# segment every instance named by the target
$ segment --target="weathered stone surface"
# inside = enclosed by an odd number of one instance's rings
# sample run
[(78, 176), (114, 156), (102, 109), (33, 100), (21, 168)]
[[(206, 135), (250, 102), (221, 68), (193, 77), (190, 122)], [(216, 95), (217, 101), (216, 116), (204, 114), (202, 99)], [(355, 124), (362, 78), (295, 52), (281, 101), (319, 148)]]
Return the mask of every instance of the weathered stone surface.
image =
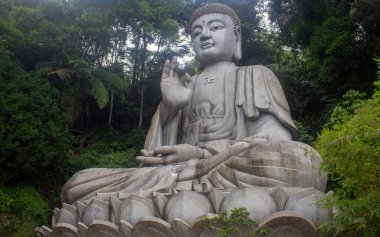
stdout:
[(59, 223), (65, 223), (69, 224), (73, 226), (76, 226), (78, 221), (77, 214), (77, 209), (73, 206), (63, 203), (63, 206), (59, 213), (57, 221)]
[(80, 220), (83, 220), (83, 217), (86, 206), (85, 204), (79, 201), (75, 203), (76, 206), (78, 211), (78, 215)]
[(271, 232), (268, 236), (271, 237), (314, 237), (318, 236), (315, 226), (309, 221), (303, 217), (303, 216), (296, 212), (286, 211), (282, 211), (274, 214), (272, 216), (260, 223), (260, 227), (261, 226), (265, 225), (273, 230)]
[(163, 194), (159, 193), (155, 193), (154, 198), (155, 203), (158, 209), (161, 216), (164, 216), (164, 209), (168, 200)]
[(132, 232), (134, 237), (149, 237), (153, 236), (160, 237), (175, 237), (177, 236), (173, 230), (171, 229), (171, 225), (168, 223), (158, 218), (152, 217), (142, 217), (134, 227)]
[(53, 228), (52, 235), (54, 237), (80, 237), (78, 230), (79, 229), (69, 224), (63, 223), (59, 223)]
[(123, 220), (121, 220), (120, 223), (120, 231), (122, 232), (123, 236), (127, 237), (128, 236), (132, 236), (132, 234), (133, 226), (129, 223)]
[[(209, 213), (203, 208), (207, 206), (213, 211), (213, 206), (208, 198), (213, 196), (214, 190), (203, 194), (191, 191), (181, 191), (178, 193), (168, 194), (169, 199), (166, 203), (171, 207), (167, 210), (177, 210), (176, 212), (171, 212), (171, 224), (157, 217), (149, 216), (152, 213), (136, 212), (142, 216), (131, 215), (136, 219), (136, 223), (132, 224), (124, 220), (117, 221), (110, 215), (104, 220), (94, 220), (88, 225), (84, 224), (78, 214), (79, 210), (73, 215), (78, 217), (77, 227), (66, 223), (57, 222), (55, 226), (51, 230), (46, 227), (36, 228), (35, 232), (40, 236), (79, 236), (83, 237), (90, 236), (179, 236), (183, 237), (190, 236), (212, 236), (211, 231), (203, 226), (202, 220), (205, 216), (211, 218), (216, 216), (216, 214)], [(220, 211), (241, 207), (246, 207), (250, 213), (253, 220), (258, 221), (262, 220), (261, 225), (265, 224), (272, 228), (271, 236), (308, 236), (312, 232), (317, 236), (313, 221), (318, 220), (320, 221), (328, 217), (323, 215), (317, 210), (311, 211), (310, 207), (317, 208), (314, 204), (310, 202), (310, 197), (315, 198), (315, 194), (321, 195), (317, 189), (287, 188), (281, 188), (272, 190), (268, 190), (249, 187), (243, 187), (226, 195), (225, 196), (220, 206)], [(116, 198), (111, 199), (107, 202), (101, 201), (102, 205), (107, 204), (102, 207), (111, 210), (116, 207), (121, 212), (124, 203), (127, 207), (134, 200), (139, 200), (137, 205), (133, 204), (138, 209), (143, 205), (156, 205), (154, 202), (147, 198), (130, 195), (126, 200), (120, 200)], [(275, 197), (277, 192), (283, 195), (290, 195), (285, 205), (285, 209), (290, 207), (296, 211), (286, 211), (278, 210), (278, 205), (271, 199), (271, 195)], [(91, 201), (84, 205), (83, 219), (87, 216), (93, 216), (86, 213), (86, 211), (93, 212), (95, 201)], [(158, 209), (154, 206), (147, 209), (151, 210)], [(309, 213), (311, 216), (304, 216), (303, 213)], [(186, 222), (180, 218), (189, 218)], [(59, 209), (54, 213), (62, 213)], [(268, 214), (266, 210), (273, 210)], [(128, 216), (127, 211), (124, 215)], [(196, 203), (191, 205), (188, 203)], [(166, 209), (165, 205), (164, 214)]]
[(216, 214), (212, 214), (208, 213), (208, 214), (203, 215), (195, 219), (190, 228), (190, 237), (209, 237), (213, 236), (213, 234), (211, 230), (205, 227), (203, 220), (205, 218), (209, 218), (209, 219), (213, 218), (217, 216)]
[(86, 226), (90, 226), (95, 220), (108, 220), (109, 216), (109, 207), (107, 203), (103, 201), (93, 198), (90, 202), (86, 207), (84, 211), (83, 218), (83, 222)]
[(257, 188), (244, 187), (238, 190), (237, 190), (226, 196), (221, 205), (220, 211), (230, 211), (236, 208), (243, 207), (247, 208), (247, 209), (250, 214), (250, 218), (258, 222), (259, 222), (269, 217), (269, 216), (277, 211), (277, 208), (275, 202), (267, 191), (264, 191)]
[(35, 228), (35, 230), (34, 230), (36, 234), (40, 237), (51, 237), (52, 235), (52, 230), (49, 228), (45, 226), (40, 227)]
[(218, 213), (219, 211), (220, 206), (224, 199), (226, 195), (223, 193), (218, 189), (214, 188), (209, 193), (208, 197), (212, 204), (213, 204), (215, 212)]
[(80, 235), (81, 236), (85, 236), (87, 235), (88, 227), (89, 226), (86, 226), (83, 222), (79, 222), (78, 225), (78, 231)]
[(123, 237), (122, 233), (119, 231), (119, 227), (116, 225), (106, 221), (100, 220), (95, 220), (89, 227), (85, 237)]
[(190, 224), (198, 217), (205, 214), (214, 212), (214, 209), (211, 203), (206, 197), (201, 194), (194, 192), (183, 190), (176, 195), (170, 198), (165, 207), (164, 212), (164, 219), (171, 223), (177, 218), (182, 220), (189, 224)]
[(157, 209), (152, 200), (132, 194), (127, 199), (123, 201), (120, 207), (119, 212), (116, 219), (119, 220), (124, 220), (133, 225), (137, 223), (140, 218), (145, 217), (151, 216), (154, 217), (159, 217), (159, 214)]
[(281, 187), (277, 187), (272, 191), (271, 195), (276, 204), (277, 208), (277, 210), (283, 210), (287, 201), (289, 197), (285, 190)]
[(307, 189), (303, 189), (290, 196), (285, 206), (284, 210), (291, 211), (295, 211), (301, 214), (313, 223), (318, 226), (322, 222), (327, 220), (329, 211), (328, 209), (324, 209), (317, 206), (316, 202), (320, 199), (326, 195), (319, 191), (314, 188), (309, 188)]
[(175, 218), (171, 225), (173, 229), (177, 236), (185, 237), (189, 237), (190, 235), (190, 226), (184, 221), (178, 218)]

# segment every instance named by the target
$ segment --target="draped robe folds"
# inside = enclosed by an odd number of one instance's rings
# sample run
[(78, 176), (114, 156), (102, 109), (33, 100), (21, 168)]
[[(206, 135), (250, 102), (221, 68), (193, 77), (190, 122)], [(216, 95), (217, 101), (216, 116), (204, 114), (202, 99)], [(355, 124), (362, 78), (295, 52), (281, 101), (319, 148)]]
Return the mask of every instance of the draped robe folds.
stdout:
[[(278, 186), (291, 187), (315, 187), (323, 192), (325, 176), (321, 181), (317, 172), (318, 168), (319, 158), (311, 147), (301, 143), (289, 141), (276, 141), (276, 135), (282, 131), (262, 131), (261, 124), (268, 120), (277, 123), (295, 139), (297, 135), (297, 130), (291, 119), (288, 104), (279, 81), (273, 73), (265, 66), (234, 67), (226, 70), (224, 77), (225, 99), (224, 112), (223, 116), (204, 118), (194, 122), (191, 117), (190, 104), (173, 116), (165, 125), (161, 124), (159, 108), (152, 119), (152, 123), (145, 142), (145, 149), (152, 150), (157, 146), (183, 144), (189, 144), (201, 147), (211, 154), (216, 154), (223, 151), (236, 142), (243, 139), (252, 139), (261, 135), (269, 136), (270, 142), (234, 157), (216, 167), (207, 174), (199, 179), (179, 182), (176, 181), (176, 169), (183, 164), (173, 164), (156, 167), (105, 169), (94, 168), (81, 171), (74, 175), (63, 187), (61, 193), (61, 201), (67, 203), (73, 203), (78, 200), (85, 201), (93, 197), (123, 196), (132, 193), (143, 196), (150, 196), (154, 192), (167, 192), (172, 188), (198, 190), (202, 183), (221, 189), (233, 189), (244, 186), (274, 187)], [(216, 120), (211, 125), (202, 127), (202, 119)], [(305, 156), (305, 150), (313, 151)], [(193, 80), (197, 81), (197, 76), (193, 76)], [(291, 175), (291, 179), (283, 177)], [(264, 117), (268, 117), (261, 121), (259, 119)], [(303, 158), (308, 155), (308, 159)]]

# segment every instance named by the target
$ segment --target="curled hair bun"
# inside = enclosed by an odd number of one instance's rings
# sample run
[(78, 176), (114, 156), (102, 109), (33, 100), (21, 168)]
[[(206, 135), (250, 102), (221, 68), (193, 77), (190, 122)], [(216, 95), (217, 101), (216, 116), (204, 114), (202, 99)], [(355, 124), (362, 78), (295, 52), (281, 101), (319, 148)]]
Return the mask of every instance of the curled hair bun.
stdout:
[(238, 16), (234, 10), (228, 6), (223, 4), (217, 3), (212, 3), (210, 4), (206, 4), (196, 9), (190, 18), (189, 22), (189, 26), (191, 26), (194, 21), (198, 18), (204, 15), (209, 14), (215, 13), (224, 14), (230, 16), (233, 22), (235, 30), (237, 29), (235, 28), (240, 28), (240, 20)]

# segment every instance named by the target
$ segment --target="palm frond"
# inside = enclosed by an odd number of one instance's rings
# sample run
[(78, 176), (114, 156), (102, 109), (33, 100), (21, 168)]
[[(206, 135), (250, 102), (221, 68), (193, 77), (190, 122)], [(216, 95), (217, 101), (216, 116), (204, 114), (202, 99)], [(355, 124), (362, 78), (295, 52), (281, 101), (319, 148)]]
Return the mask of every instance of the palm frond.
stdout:
[(35, 66), (37, 71), (41, 73), (41, 74), (45, 76), (49, 74), (50, 72), (54, 71), (57, 67), (58, 66), (56, 62), (52, 61), (48, 61), (46, 62), (41, 62), (36, 64)]
[(85, 68), (88, 68), (88, 63), (83, 59), (71, 59), (70, 61), (69, 59), (69, 64), (73, 66), (73, 68), (77, 70), (81, 70)]
[(73, 74), (74, 72), (74, 70), (67, 68), (63, 68), (59, 69), (52, 71), (46, 75), (51, 75), (56, 74), (62, 81), (66, 80), (70, 78), (70, 74)]
[(95, 77), (92, 77), (91, 80), (91, 94), (92, 96), (95, 100), (99, 108), (99, 109), (103, 109), (108, 103), (109, 98), (108, 97), (108, 92), (101, 80)]
[(62, 101), (62, 105), (64, 110), (68, 117), (69, 124), (73, 124), (77, 121), (81, 114), (83, 110), (83, 96), (79, 88), (69, 88), (71, 89), (67, 90), (63, 97)]
[(376, 62), (378, 69), (377, 74), (380, 78), (380, 58), (378, 57), (372, 59)]
[(117, 75), (116, 74), (104, 69), (100, 68), (97, 68), (92, 71), (92, 73), (93, 75), (102, 81), (108, 86), (106, 87), (112, 88), (118, 90), (124, 91), (126, 89), (126, 85), (122, 79), (122, 78)]

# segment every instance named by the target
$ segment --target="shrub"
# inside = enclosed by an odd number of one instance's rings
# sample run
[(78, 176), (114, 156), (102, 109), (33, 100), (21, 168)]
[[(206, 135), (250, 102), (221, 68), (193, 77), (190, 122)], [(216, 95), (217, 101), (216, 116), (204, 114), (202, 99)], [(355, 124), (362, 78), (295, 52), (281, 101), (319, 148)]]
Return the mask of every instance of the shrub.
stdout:
[[(11, 58), (5, 51), (0, 48), (2, 64), (0, 68), (0, 137), (0, 175), (3, 180), (8, 183), (13, 182), (29, 182), (46, 188), (46, 183), (62, 182), (63, 167), (70, 154), (70, 150), (73, 140), (67, 129), (66, 119), (59, 106), (58, 99), (58, 92), (50, 86), (48, 82), (36, 74), (24, 72)], [(14, 69), (13, 73), (10, 69)]]
[(19, 186), (16, 188), (8, 188), (1, 185), (0, 188), (0, 235), (5, 237), (9, 236), (16, 237), (33, 236), (34, 228), (41, 225), (49, 223), (47, 217), (49, 216), (50, 212), (48, 204), (38, 192), (33, 188), (29, 186)]
[(322, 200), (321, 204), (326, 207), (335, 207), (339, 210), (332, 216), (332, 220), (322, 225), (322, 231), (327, 235), (336, 234), (336, 236), (377, 236), (380, 231), (380, 180), (379, 176), (380, 172), (380, 78), (376, 84), (377, 88), (372, 98), (366, 101), (360, 105), (350, 117), (348, 112), (340, 117), (337, 122), (324, 129), (317, 142), (317, 148), (323, 158), (322, 168), (330, 174), (334, 174), (339, 183), (335, 188), (335, 193)]
[(205, 227), (211, 230), (213, 234), (219, 237), (240, 236), (252, 236), (250, 237), (259, 236), (265, 236), (269, 233), (270, 229), (265, 226), (259, 227), (258, 223), (253, 220), (249, 218), (249, 213), (246, 208), (237, 208), (232, 210), (230, 214), (225, 211), (219, 213), (217, 217), (211, 218), (204, 218), (203, 220)]
[(77, 149), (73, 157), (69, 161), (69, 166), (66, 176), (68, 178), (75, 173), (86, 168), (129, 168), (138, 166), (138, 162), (134, 159), (139, 153), (139, 149), (143, 148), (144, 134), (139, 130), (133, 130), (127, 134), (113, 129), (109, 129), (100, 136), (100, 138), (94, 139), (88, 146)]

